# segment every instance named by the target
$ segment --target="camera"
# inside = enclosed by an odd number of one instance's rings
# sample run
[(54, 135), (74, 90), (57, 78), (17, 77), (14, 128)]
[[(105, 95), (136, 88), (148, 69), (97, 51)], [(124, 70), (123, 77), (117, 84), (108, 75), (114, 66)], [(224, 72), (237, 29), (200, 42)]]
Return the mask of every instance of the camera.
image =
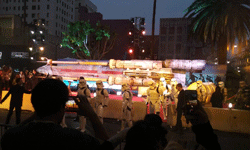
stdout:
[(195, 111), (197, 110), (198, 104), (197, 95), (197, 91), (195, 90), (187, 90), (186, 89), (185, 94), (186, 103), (184, 107), (185, 107), (184, 110), (185, 108), (184, 112), (187, 114), (191, 114)]

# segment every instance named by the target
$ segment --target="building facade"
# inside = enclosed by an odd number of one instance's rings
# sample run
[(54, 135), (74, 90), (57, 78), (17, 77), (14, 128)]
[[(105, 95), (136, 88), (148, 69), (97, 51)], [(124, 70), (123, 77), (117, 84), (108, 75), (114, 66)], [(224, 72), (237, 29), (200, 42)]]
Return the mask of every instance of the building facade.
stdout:
[(28, 27), (23, 25), (22, 22), (21, 18), (15, 15), (0, 15), (0, 67), (4, 65), (10, 66), (15, 70), (22, 70), (25, 68), (32, 68), (31, 64), (29, 46), (30, 45), (29, 40), (29, 35), (25, 33), (27, 33), (29, 29), (28, 28)]
[(167, 59), (206, 59), (208, 53), (211, 48), (207, 46), (203, 46), (205, 45), (201, 42), (198, 42), (194, 40), (193, 40), (188, 37), (190, 24), (191, 24), (191, 20), (186, 18), (161, 18), (160, 21), (160, 27), (159, 42), (158, 59), (162, 60)]
[[(87, 0), (27, 0), (26, 3), (26, 20), (28, 24), (32, 22), (35, 19), (45, 19), (47, 29), (49, 34), (62, 37), (62, 32), (68, 31), (67, 30), (67, 24), (71, 22), (75, 22), (78, 14), (77, 8), (80, 4), (80, 6), (85, 6), (88, 8), (89, 12), (94, 12), (98, 9), (97, 8), (91, 1)], [(17, 15), (23, 18), (24, 16), (24, 12), (23, 8), (24, 4), (23, 0), (0, 0), (0, 14), (10, 14)]]

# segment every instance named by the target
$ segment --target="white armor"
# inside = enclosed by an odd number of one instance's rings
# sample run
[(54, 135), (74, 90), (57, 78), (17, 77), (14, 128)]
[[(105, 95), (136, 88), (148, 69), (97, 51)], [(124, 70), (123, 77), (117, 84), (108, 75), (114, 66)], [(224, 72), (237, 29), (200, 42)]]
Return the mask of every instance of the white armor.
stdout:
[(125, 127), (126, 123), (127, 123), (129, 127), (132, 127), (132, 113), (131, 115), (132, 108), (132, 104), (133, 106), (132, 101), (133, 95), (128, 84), (126, 83), (125, 82), (122, 86), (123, 97), (122, 108), (122, 120), (121, 129), (122, 131)]
[(95, 103), (95, 110), (97, 114), (100, 119), (100, 120), (103, 124), (103, 108), (108, 106), (109, 96), (108, 92), (107, 90), (102, 87), (104, 87), (102, 81), (100, 80), (99, 79), (96, 83), (97, 88), (96, 92)]
[(169, 99), (171, 91), (166, 82), (164, 77), (160, 78), (160, 81), (158, 89), (159, 89), (160, 97), (163, 109), (163, 112), (164, 120), (168, 119), (165, 117), (167, 116), (167, 112), (166, 108), (168, 104), (169, 106), (170, 102), (170, 97)]
[(172, 99), (175, 103), (176, 106), (178, 102), (178, 96), (179, 92), (176, 88), (177, 83), (178, 84), (176, 79), (174, 78), (170, 80), (172, 81), (170, 83), (171, 87), (171, 94), (170, 95)]
[(148, 83), (149, 87), (147, 91), (147, 101), (150, 105), (150, 113), (152, 113), (159, 114), (160, 112), (160, 93), (158, 88), (158, 91), (156, 85), (155, 87), (155, 82), (153, 81), (149, 81)]
[[(87, 98), (90, 102), (91, 95), (90, 95), (91, 93), (89, 89), (87, 88), (87, 84), (85, 79), (81, 79), (79, 80), (78, 89), (78, 95), (84, 96), (87, 97)], [(87, 129), (85, 129), (86, 125), (86, 117), (84, 116), (82, 115), (84, 114), (78, 113), (79, 117), (79, 124), (80, 124), (78, 129), (82, 132), (83, 132)]]
[(220, 88), (220, 90), (223, 95), (224, 99), (224, 104), (227, 100), (227, 88), (225, 88), (223, 80), (222, 82), (221, 80), (218, 84), (218, 85)]

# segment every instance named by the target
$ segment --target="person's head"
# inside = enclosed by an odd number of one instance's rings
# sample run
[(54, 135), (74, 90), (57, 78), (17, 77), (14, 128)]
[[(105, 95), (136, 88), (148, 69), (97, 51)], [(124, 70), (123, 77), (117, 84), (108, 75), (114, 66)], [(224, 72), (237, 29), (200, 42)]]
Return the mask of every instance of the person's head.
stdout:
[(21, 86), (22, 85), (22, 81), (21, 78), (16, 78), (16, 83)]
[(122, 90), (121, 88), (122, 92), (123, 92), (127, 90), (129, 90), (129, 85), (127, 83), (123, 83), (122, 86)]
[(162, 124), (161, 119), (158, 115), (154, 115), (150, 114), (152, 115), (147, 115), (144, 120), (138, 121), (130, 128), (126, 136), (126, 144), (124, 148), (124, 150), (135, 150), (139, 149), (148, 150), (163, 150), (164, 148), (167, 144), (166, 133), (167, 135), (167, 130), (162, 127), (161, 124)]
[(177, 80), (174, 78), (172, 78), (170, 82), (170, 84), (173, 88), (174, 87), (177, 85)]
[(199, 80), (195, 83), (197, 83), (197, 88), (203, 87), (202, 86), (203, 82), (200, 80)]
[(244, 81), (240, 81), (239, 83), (239, 87), (242, 88), (244, 88), (246, 86), (246, 82)]
[(97, 81), (96, 82), (97, 89), (100, 89), (98, 90), (103, 89), (104, 86), (102, 81), (101, 80), (99, 80)]
[(80, 78), (79, 81), (79, 88), (82, 88), (80, 89), (85, 88), (87, 87), (87, 83), (85, 79), (84, 78)]
[(151, 79), (148, 83), (149, 87), (151, 90), (155, 89), (155, 82), (152, 80)]
[(218, 81), (218, 85), (220, 88), (224, 88), (224, 83), (225, 82), (221, 81), (219, 83)]
[(58, 122), (56, 123), (60, 123), (62, 119), (63, 118), (65, 105), (68, 100), (68, 96), (69, 94), (67, 86), (61, 81), (56, 79), (44, 79), (35, 86), (35, 87), (32, 91), (31, 102), (33, 106), (38, 117), (41, 119), (54, 115), (57, 116)]
[(176, 89), (179, 91), (183, 90), (181, 89), (183, 88), (181, 83), (179, 83), (176, 85)]

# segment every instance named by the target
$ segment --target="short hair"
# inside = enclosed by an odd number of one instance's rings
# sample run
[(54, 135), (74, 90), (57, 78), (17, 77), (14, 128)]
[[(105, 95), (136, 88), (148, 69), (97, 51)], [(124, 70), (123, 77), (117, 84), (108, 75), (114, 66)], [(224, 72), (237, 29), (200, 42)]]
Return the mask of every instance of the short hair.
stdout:
[(16, 81), (16, 83), (19, 83), (21, 79), (22, 78), (17, 78)]
[(182, 84), (180, 83), (179, 83), (175, 86), (182, 88)]
[(38, 83), (32, 91), (31, 102), (37, 114), (40, 118), (45, 118), (43, 117), (49, 116), (56, 113), (60, 111), (61, 107), (65, 107), (65, 105), (68, 100), (68, 96), (69, 94), (67, 86), (61, 81), (57, 79), (45, 79)]
[[(166, 137), (167, 131), (164, 127), (161, 126), (162, 122), (159, 116), (153, 115), (146, 115), (145, 119), (137, 121), (129, 130), (127, 133), (126, 138), (126, 143), (124, 149), (125, 150), (135, 150), (139, 149), (148, 150), (155, 150), (159, 149), (159, 146), (164, 147), (167, 145), (167, 141)], [(158, 144), (161, 143), (161, 145)]]

